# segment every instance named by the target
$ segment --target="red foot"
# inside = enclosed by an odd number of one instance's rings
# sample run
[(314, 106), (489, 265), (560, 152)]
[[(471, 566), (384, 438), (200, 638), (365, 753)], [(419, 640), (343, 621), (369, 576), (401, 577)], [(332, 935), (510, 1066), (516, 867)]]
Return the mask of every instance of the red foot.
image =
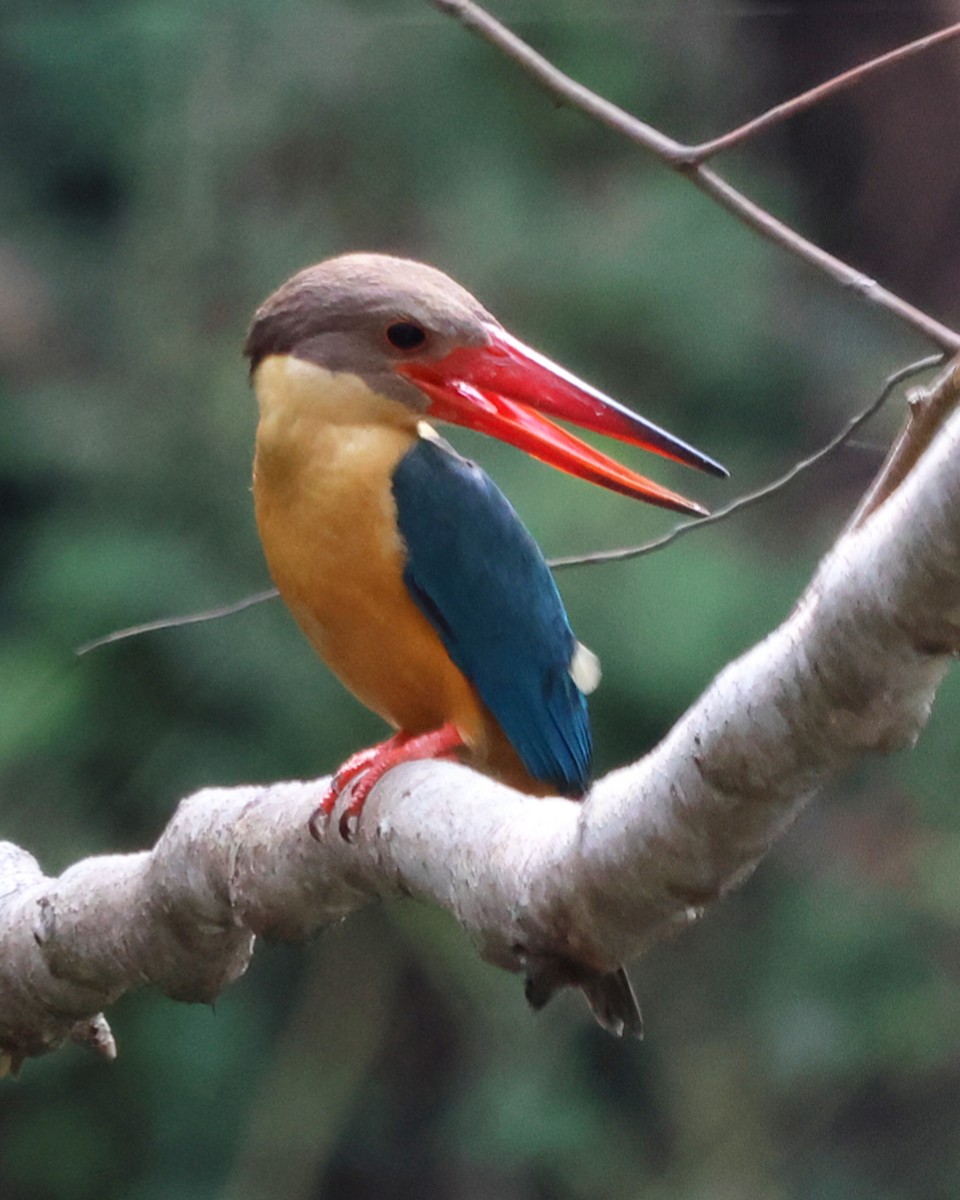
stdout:
[(378, 755), (387, 753), (407, 740), (409, 736), (401, 731), (382, 742), (359, 751), (350, 756), (335, 773), (319, 805), (308, 822), (309, 831), (315, 840), (321, 840), (323, 835), (320, 828), (321, 821), (326, 824), (343, 790), (359, 775), (369, 768), (376, 760)]
[(453, 723), (447, 723), (436, 730), (414, 736), (402, 730), (382, 743), (360, 751), (350, 757), (335, 774), (328, 789), (309, 822), (310, 833), (317, 841), (322, 839), (320, 823), (326, 824), (343, 790), (358, 776), (362, 776), (354, 786), (349, 802), (341, 814), (338, 824), (340, 836), (346, 841), (352, 841), (351, 821), (357, 821), (367, 798), (374, 787), (387, 771), (399, 764), (420, 759), (438, 759), (450, 757), (453, 752), (464, 745), (462, 735)]

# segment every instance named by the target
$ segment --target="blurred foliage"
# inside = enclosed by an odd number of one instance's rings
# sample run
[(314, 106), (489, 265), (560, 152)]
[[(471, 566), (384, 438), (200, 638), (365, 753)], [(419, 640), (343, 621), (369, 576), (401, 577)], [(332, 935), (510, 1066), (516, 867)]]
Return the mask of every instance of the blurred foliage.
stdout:
[[(0, 579), (0, 809), (3, 831), (56, 871), (83, 855), (148, 846), (181, 796), (206, 785), (322, 774), (381, 731), (315, 661), (279, 603), (212, 624), (146, 636), (75, 660), (73, 647), (115, 627), (231, 601), (266, 585), (247, 489), (255, 415), (239, 350), (252, 308), (297, 267), (351, 247), (403, 252), (438, 264), (473, 289), (520, 335), (729, 463), (734, 483), (692, 479), (661, 463), (657, 476), (714, 504), (766, 480), (820, 443), (874, 394), (886, 372), (927, 348), (738, 227), (685, 184), (539, 92), (509, 65), (419, 0), (6, 0), (0, 18)], [(958, 683), (949, 680), (917, 751), (866, 768), (814, 804), (747, 886), (699, 927), (634, 969), (650, 1031), (644, 1045), (620, 1045), (599, 1031), (573, 995), (531, 1016), (516, 980), (482, 964), (449, 919), (409, 904), (359, 915), (309, 948), (267, 948), (211, 1013), (145, 994), (125, 998), (111, 1014), (122, 1056), (111, 1068), (73, 1049), (34, 1063), (0, 1091), (0, 1194), (7, 1200), (241, 1200), (262, 1196), (552, 1200), (830, 1197), (912, 1200), (960, 1195)], [(871, 474), (899, 416), (892, 411), (871, 432), (877, 445), (852, 447), (761, 509), (642, 561), (564, 572), (560, 579), (576, 628), (607, 665), (593, 709), (601, 771), (636, 756), (659, 737), (718, 669), (784, 617)], [(946, 321), (959, 319), (957, 52), (946, 49), (894, 72), (734, 154), (723, 169), (782, 213)], [(937, 7), (799, 6), (504, 0), (498, 11), (569, 72), (677, 136), (703, 137), (943, 19)], [(454, 434), (502, 482), (549, 554), (631, 543), (668, 528), (670, 518), (550, 473), (514, 451)]]

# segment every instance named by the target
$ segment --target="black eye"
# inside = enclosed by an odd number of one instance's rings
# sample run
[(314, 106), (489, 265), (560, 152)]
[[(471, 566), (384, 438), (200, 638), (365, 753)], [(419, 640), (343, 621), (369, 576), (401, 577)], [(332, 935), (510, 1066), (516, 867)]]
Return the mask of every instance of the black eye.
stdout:
[(398, 350), (407, 352), (418, 349), (426, 342), (426, 333), (420, 325), (407, 321), (397, 321), (388, 326), (386, 330), (386, 337), (391, 346)]

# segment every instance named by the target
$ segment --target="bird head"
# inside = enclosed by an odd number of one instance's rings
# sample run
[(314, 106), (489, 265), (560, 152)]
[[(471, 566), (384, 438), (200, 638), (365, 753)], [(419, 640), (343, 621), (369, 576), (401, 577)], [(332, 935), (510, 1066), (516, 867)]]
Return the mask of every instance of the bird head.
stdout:
[(703, 507), (636, 473), (572, 435), (549, 418), (554, 416), (719, 476), (728, 474), (719, 463), (607, 396), (513, 336), (469, 292), (440, 271), (420, 263), (384, 255), (354, 253), (327, 260), (294, 275), (258, 308), (244, 347), (253, 371), (269, 356), (286, 354), (329, 370), (358, 376), (375, 392), (408, 406), (415, 414), (455, 423), (497, 437), (570, 474), (647, 502), (684, 513), (705, 515)]

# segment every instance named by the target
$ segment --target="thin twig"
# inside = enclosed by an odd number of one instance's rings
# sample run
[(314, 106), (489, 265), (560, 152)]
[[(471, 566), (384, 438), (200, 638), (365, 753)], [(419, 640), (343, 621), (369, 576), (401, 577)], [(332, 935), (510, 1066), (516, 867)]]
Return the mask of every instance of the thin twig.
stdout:
[(850, 520), (848, 529), (858, 528), (894, 493), (914, 467), (947, 417), (957, 406), (960, 396), (960, 362), (955, 359), (948, 366), (945, 372), (926, 388), (917, 389), (908, 395), (909, 413), (906, 424), (890, 451), (878, 475)]
[(874, 58), (772, 108), (766, 112), (729, 132), (691, 148), (689, 162), (701, 163), (723, 151), (747, 141), (760, 133), (808, 109), (823, 100), (862, 81), (867, 75), (889, 66), (897, 64), (907, 58), (960, 36), (960, 22)]
[(945, 326), (864, 274), (818, 247), (731, 186), (714, 171), (691, 158), (696, 148), (680, 143), (643, 122), (570, 78), (471, 0), (431, 0), (434, 5), (476, 33), (516, 63), (556, 99), (572, 105), (656, 156), (659, 160), (690, 179), (700, 189), (753, 230), (797, 256), (869, 302), (893, 314), (943, 350), (952, 353), (960, 351), (960, 333)]
[[(942, 355), (933, 355), (900, 369), (888, 378), (879, 396), (829, 442), (812, 455), (798, 463), (780, 478), (758, 490), (742, 497), (707, 517), (681, 524), (668, 533), (652, 541), (636, 546), (548, 560), (548, 565), (555, 571), (575, 566), (640, 557), (673, 543), (687, 532), (717, 523), (765, 498), (794, 479), (798, 474), (817, 463), (845, 442), (849, 444), (853, 434), (877, 412), (897, 385), (909, 377), (940, 364), (943, 360)], [(206, 622), (235, 614), (255, 605), (279, 597), (277, 588), (269, 588), (230, 604), (197, 613), (159, 619), (122, 629), (84, 643), (74, 651), (78, 657), (101, 647), (146, 633)]]
[(786, 473), (759, 489), (743, 496), (706, 517), (680, 524), (663, 536), (640, 545), (549, 560), (549, 566), (555, 571), (570, 567), (637, 558), (663, 548), (691, 531), (714, 525), (755, 504), (784, 487), (800, 474), (818, 463), (842, 445), (880, 409), (894, 389), (905, 380), (920, 372), (940, 365), (944, 358), (940, 355), (934, 355), (908, 365), (888, 377), (880, 393), (867, 407), (857, 414), (832, 439), (810, 456), (794, 464)]
[(205, 622), (236, 614), (259, 603), (275, 598), (279, 595), (277, 588), (270, 588), (244, 598), (233, 603), (196, 613), (158, 619), (115, 631), (103, 636), (89, 641), (76, 648), (74, 654), (79, 657), (104, 646), (146, 633)]

